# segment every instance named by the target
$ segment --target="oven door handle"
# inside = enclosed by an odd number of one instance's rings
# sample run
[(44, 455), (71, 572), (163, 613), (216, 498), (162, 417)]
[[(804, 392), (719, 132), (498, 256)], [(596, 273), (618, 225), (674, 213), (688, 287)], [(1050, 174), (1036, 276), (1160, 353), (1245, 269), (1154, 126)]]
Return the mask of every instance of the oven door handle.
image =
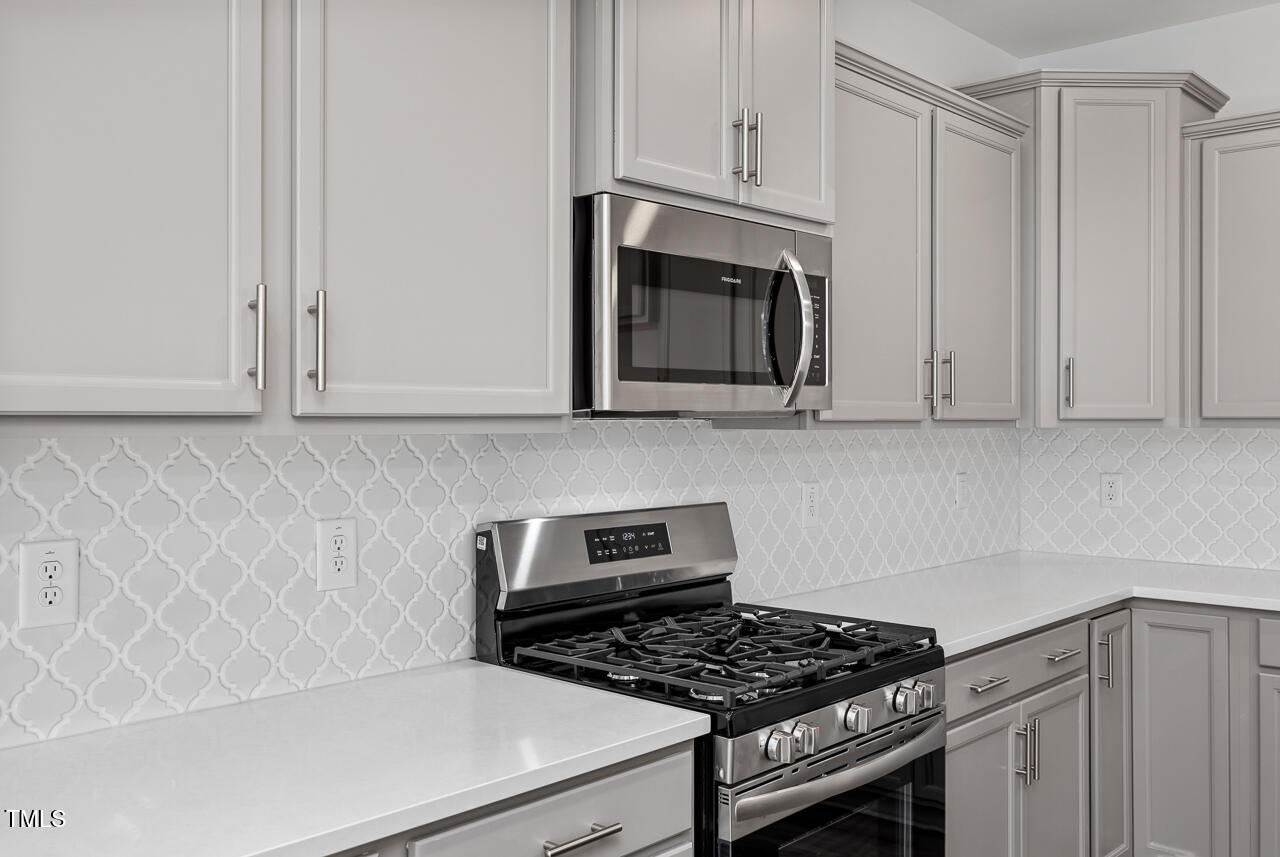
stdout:
[(789, 387), (782, 388), (783, 408), (788, 409), (794, 408), (808, 375), (815, 341), (816, 329), (813, 310), (812, 294), (803, 268), (798, 258), (791, 250), (783, 248), (780, 254), (778, 265), (789, 269), (796, 291), (801, 313), (802, 339), (794, 376)]
[(863, 787), (891, 773), (920, 756), (945, 746), (946, 717), (939, 715), (905, 744), (888, 751), (846, 770), (774, 792), (745, 798), (737, 802), (733, 816), (735, 821), (745, 821), (771, 815), (799, 810), (840, 794)]

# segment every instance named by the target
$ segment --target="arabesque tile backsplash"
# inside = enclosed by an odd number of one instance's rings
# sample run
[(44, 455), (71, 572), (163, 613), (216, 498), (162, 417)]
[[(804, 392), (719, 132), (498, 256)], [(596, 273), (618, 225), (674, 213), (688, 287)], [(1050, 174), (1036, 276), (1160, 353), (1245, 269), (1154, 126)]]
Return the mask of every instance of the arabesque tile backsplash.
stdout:
[[(741, 554), (734, 592), (747, 601), (1013, 550), (1018, 544), (1019, 435), (1013, 429), (772, 431), (722, 431), (698, 422), (584, 422), (565, 435), (519, 435), (0, 439), (0, 747), (472, 656), (472, 530), (488, 519), (725, 499), (729, 503)], [(17, 631), (17, 544), (48, 538), (77, 538), (81, 544), (81, 620), (78, 625)], [(314, 588), (314, 518), (354, 516), (360, 521), (359, 586), (324, 594)], [(820, 482), (825, 503), (820, 527), (800, 527), (801, 482)], [(972, 504), (954, 509), (953, 473), (970, 474)]]

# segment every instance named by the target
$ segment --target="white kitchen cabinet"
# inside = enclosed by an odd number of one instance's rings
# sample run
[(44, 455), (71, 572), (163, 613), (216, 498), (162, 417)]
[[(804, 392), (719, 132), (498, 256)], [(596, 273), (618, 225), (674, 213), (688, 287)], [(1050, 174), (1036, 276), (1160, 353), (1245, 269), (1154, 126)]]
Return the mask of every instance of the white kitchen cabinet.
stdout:
[(393, 0), (298, 0), (295, 9), (295, 106), (294, 413), (299, 415), (482, 416), (556, 415), (568, 413), (570, 371), (569, 0), (445, 0), (429, 3)]
[[(832, 326), (833, 407), (819, 415), (823, 421), (918, 421), (934, 416), (944, 419), (1014, 419), (1017, 415), (1017, 137), (1026, 127), (1015, 119), (841, 44), (837, 47), (836, 106), (836, 155), (837, 219), (833, 233)], [(954, 403), (942, 396), (960, 377), (960, 395)], [(942, 351), (936, 373), (931, 370), (934, 347)], [(940, 389), (936, 409), (930, 400), (935, 378)], [(955, 349), (960, 370), (957, 377), (948, 352)]]
[(1180, 235), (1181, 125), (1212, 116), (1226, 102), (1226, 95), (1192, 72), (1035, 71), (961, 88), (965, 92), (1031, 123), (1033, 129), (1022, 140), (1024, 171), (1022, 184), (1024, 313), (1023, 425), (1053, 427), (1062, 422), (1124, 420), (1177, 422), (1180, 401), (1181, 283)]
[(1221, 616), (1141, 609), (1132, 610), (1133, 667), (1134, 854), (1138, 857), (1156, 857), (1173, 853), (1206, 856), (1228, 854), (1230, 849), (1228, 645), (1228, 619)]
[(1018, 208), (1019, 150), (1017, 138), (964, 118), (939, 111), (935, 120), (934, 273), (935, 339), (937, 346), (936, 418), (963, 420), (1014, 420), (1019, 415), (1018, 256)]
[[(793, 218), (830, 222), (835, 216), (832, 172), (834, 41), (832, 0), (575, 0), (574, 81), (576, 104), (574, 195), (608, 192), (706, 208), (717, 213), (762, 219)], [(744, 206), (767, 213), (750, 214)]]
[[(258, 315), (249, 307), (262, 277), (262, 89), (263, 15), (261, 0), (132, 0), (11, 1), (0, 4), (0, 112), (6, 128), (0, 141), (0, 414), (245, 414), (259, 412), (262, 400), (255, 379)], [(284, 311), (283, 289), (272, 295), (272, 308)]]
[(1190, 340), (1199, 347), (1200, 360), (1190, 361), (1189, 418), (1280, 418), (1280, 338), (1274, 335), (1275, 318), (1280, 317), (1280, 293), (1274, 274), (1280, 267), (1280, 138), (1280, 112), (1194, 124), (1185, 128), (1189, 169), (1187, 186), (1190, 300)]

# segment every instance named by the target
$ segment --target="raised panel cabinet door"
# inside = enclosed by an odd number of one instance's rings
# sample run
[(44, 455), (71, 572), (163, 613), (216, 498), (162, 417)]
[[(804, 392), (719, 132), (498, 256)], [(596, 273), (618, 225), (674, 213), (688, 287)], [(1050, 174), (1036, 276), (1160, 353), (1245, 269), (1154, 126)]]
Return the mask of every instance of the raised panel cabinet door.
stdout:
[(1202, 151), (1201, 193), (1202, 264), (1202, 416), (1207, 417), (1280, 417), (1280, 337), (1275, 336), (1275, 324), (1280, 315), (1280, 241), (1275, 240), (1280, 233), (1280, 129), (1272, 128), (1205, 140)]
[(570, 370), (569, 0), (295, 0), (295, 105), (294, 412), (299, 415), (480, 416), (556, 415), (568, 413)]
[(1228, 681), (1228, 620), (1224, 617), (1133, 609), (1134, 854), (1140, 857), (1217, 857), (1228, 854), (1230, 839)]
[(1089, 777), (1089, 676), (1080, 675), (1024, 701), (1022, 705), (1022, 721), (1031, 725), (1033, 775), (1023, 791), (1022, 855), (1051, 855), (1055, 857), (1088, 857), (1090, 852)]
[(948, 731), (946, 755), (947, 804), (946, 813), (946, 857), (1019, 857), (1022, 779), (1014, 769), (1025, 765), (1027, 748), (1023, 737), (1019, 735), (1021, 707), (1013, 704)]
[(1092, 620), (1090, 668), (1092, 683), (1090, 702), (1092, 785), (1091, 791), (1093, 855), (1097, 857), (1129, 857), (1132, 853), (1132, 688), (1130, 611), (1123, 610)]
[(740, 164), (745, 129), (732, 124), (738, 117), (738, 50), (739, 0), (615, 0), (615, 177), (735, 201), (741, 179), (732, 170)]
[(249, 306), (262, 275), (262, 8), (260, 0), (63, 0), (8, 0), (0, 5), (0, 209), (0, 414), (220, 414), (260, 412), (261, 396), (248, 372), (256, 364), (256, 314)]
[(741, 41), (741, 104), (758, 127), (751, 131), (748, 151), (750, 168), (758, 173), (740, 185), (740, 201), (749, 206), (826, 222), (834, 219), (834, 54), (833, 3), (829, 0), (742, 0)]
[(1259, 791), (1260, 850), (1262, 854), (1280, 854), (1280, 675), (1262, 672), (1259, 676), (1259, 746), (1260, 768)]
[(938, 419), (973, 420), (1013, 420), (1019, 416), (1019, 297), (1018, 293), (1019, 143), (1015, 138), (939, 109), (935, 116), (934, 227), (933, 233), (935, 343), (940, 355)]
[(1170, 287), (1166, 274), (1166, 165), (1168, 154), (1165, 90), (1118, 88), (1063, 88), (1060, 95), (1060, 247), (1059, 270), (1060, 379), (1059, 416), (1063, 419), (1159, 419), (1165, 415), (1165, 309)]
[(918, 421), (925, 417), (925, 360), (931, 347), (931, 241), (932, 106), (860, 75), (841, 70), (836, 80), (837, 158), (837, 216), (833, 239), (832, 287), (835, 297), (829, 360), (833, 374), (833, 408), (819, 413), (823, 420), (891, 420)]

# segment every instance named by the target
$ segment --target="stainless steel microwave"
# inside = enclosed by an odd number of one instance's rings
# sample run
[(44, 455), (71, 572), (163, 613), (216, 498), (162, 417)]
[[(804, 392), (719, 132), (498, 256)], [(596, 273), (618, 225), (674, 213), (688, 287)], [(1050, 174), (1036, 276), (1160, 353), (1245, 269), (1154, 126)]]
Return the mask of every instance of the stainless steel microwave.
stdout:
[(580, 414), (778, 415), (831, 408), (829, 337), (831, 241), (826, 237), (610, 194), (595, 194), (574, 200), (574, 411)]

